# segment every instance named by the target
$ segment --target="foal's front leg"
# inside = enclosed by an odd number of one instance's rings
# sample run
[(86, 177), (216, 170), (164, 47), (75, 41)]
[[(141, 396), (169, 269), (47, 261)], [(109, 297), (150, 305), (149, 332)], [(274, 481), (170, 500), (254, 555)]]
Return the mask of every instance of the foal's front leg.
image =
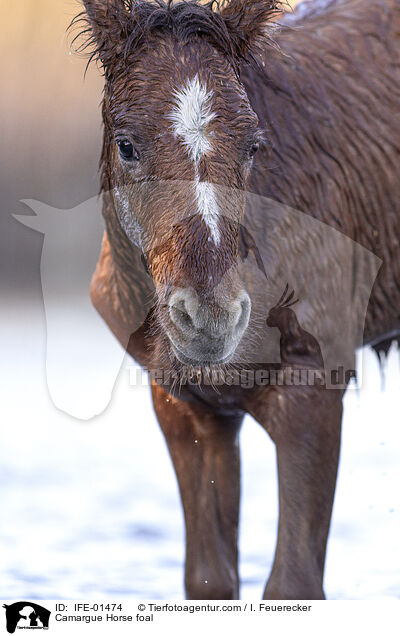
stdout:
[(340, 441), (343, 391), (319, 387), (276, 387), (265, 392), (253, 414), (269, 433), (276, 445), (279, 481), (279, 516), (278, 537), (273, 568), (265, 589), (264, 598), (273, 599), (324, 599), (323, 584), (324, 562), (336, 481)]
[(178, 480), (183, 505), (186, 527), (186, 547), (185, 586), (187, 599), (238, 599), (238, 555), (237, 546), (240, 488), (240, 463), (238, 437), (242, 415), (230, 417), (222, 416), (200, 406), (183, 402), (169, 395), (155, 384), (152, 389), (155, 410), (167, 442)]

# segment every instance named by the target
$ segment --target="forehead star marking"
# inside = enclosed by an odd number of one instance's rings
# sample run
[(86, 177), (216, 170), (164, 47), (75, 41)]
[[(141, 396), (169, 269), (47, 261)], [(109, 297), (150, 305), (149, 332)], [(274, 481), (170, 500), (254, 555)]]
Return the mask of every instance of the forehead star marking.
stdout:
[(205, 129), (215, 116), (211, 109), (212, 91), (208, 91), (205, 85), (200, 82), (197, 74), (192, 80), (188, 81), (184, 87), (174, 92), (175, 106), (169, 114), (169, 118), (172, 122), (175, 135), (183, 140), (188, 153), (195, 163), (212, 148)]

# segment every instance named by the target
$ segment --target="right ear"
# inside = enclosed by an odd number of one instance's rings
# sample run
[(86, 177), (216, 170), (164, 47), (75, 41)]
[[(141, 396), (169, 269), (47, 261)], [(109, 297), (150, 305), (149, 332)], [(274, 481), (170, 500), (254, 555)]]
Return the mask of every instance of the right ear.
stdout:
[(104, 67), (109, 67), (112, 61), (124, 53), (127, 36), (127, 25), (131, 18), (130, 14), (126, 8), (124, 0), (83, 0), (85, 10), (76, 17), (72, 24), (74, 26), (79, 24), (82, 28), (75, 38), (73, 43), (83, 35), (83, 41), (78, 47), (78, 52), (82, 52), (87, 50), (91, 50), (89, 61), (96, 58), (100, 60)]
[(256, 51), (259, 45), (270, 40), (268, 28), (273, 19), (282, 13), (282, 5), (281, 0), (229, 0), (222, 5), (221, 14), (229, 31), (240, 57), (245, 58), (250, 53)]

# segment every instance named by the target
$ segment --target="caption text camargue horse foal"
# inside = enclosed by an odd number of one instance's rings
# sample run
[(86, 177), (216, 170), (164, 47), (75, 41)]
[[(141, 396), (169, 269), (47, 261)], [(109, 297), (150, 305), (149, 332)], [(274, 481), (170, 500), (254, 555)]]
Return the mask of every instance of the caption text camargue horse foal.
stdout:
[(186, 522), (186, 594), (191, 599), (232, 599), (238, 597), (238, 532), (240, 477), (238, 434), (244, 414), (249, 413), (263, 426), (276, 444), (279, 478), (279, 525), (275, 558), (264, 596), (270, 599), (323, 599), (323, 572), (339, 454), (343, 393), (354, 372), (354, 349), (365, 343), (384, 349), (399, 334), (400, 280), (399, 214), (400, 86), (400, 8), (398, 0), (340, 0), (302, 5), (294, 15), (284, 15), (275, 0), (234, 0), (220, 5), (213, 3), (113, 0), (84, 0), (85, 10), (78, 18), (86, 39), (83, 44), (104, 69), (104, 140), (101, 165), (106, 230), (91, 288), (91, 300), (121, 343), (151, 374), (154, 406), (177, 474)]

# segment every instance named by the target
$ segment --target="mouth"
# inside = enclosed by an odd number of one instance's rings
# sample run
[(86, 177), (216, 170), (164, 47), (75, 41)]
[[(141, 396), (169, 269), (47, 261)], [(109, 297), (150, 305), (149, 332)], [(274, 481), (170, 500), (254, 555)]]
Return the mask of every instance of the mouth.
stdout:
[(223, 365), (229, 362), (233, 356), (234, 352), (234, 349), (225, 356), (218, 358), (207, 359), (205, 358), (200, 360), (191, 358), (187, 355), (173, 343), (171, 341), (171, 348), (173, 353), (175, 357), (180, 363), (185, 365), (197, 368), (203, 368)]

